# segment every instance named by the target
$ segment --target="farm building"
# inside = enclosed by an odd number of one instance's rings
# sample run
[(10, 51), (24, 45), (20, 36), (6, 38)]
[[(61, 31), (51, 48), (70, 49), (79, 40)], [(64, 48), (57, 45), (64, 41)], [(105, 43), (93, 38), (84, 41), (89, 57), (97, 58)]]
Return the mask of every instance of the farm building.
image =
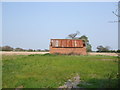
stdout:
[(50, 44), (50, 53), (53, 54), (57, 53), (62, 54), (73, 54), (86, 55), (87, 53), (86, 54), (86, 49), (85, 42), (83, 40), (73, 39), (51, 39)]

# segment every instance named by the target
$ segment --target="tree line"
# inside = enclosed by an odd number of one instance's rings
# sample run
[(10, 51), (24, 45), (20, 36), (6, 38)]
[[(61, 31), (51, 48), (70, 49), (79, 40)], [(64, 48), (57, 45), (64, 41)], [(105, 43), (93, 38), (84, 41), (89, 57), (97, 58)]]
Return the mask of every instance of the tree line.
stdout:
[[(47, 49), (42, 50), (40, 49), (35, 49), (37, 50), (33, 49), (29, 49), (17, 48), (13, 48), (10, 46), (2, 46), (4, 47), (0, 47), (0, 51), (22, 51), (35, 52), (41, 52), (50, 51)], [(120, 50), (110, 50), (110, 47), (109, 46), (105, 46), (105, 47), (101, 45), (99, 46), (97, 46), (97, 51), (95, 52), (111, 52), (120, 53)], [(88, 47), (87, 52), (93, 52), (91, 48), (91, 44), (90, 47)], [(90, 45), (86, 45), (88, 46)]]
[(47, 49), (42, 50), (40, 49), (25, 49), (21, 48), (17, 47), (19, 48), (14, 48), (10, 46), (2, 46), (4, 47), (0, 47), (0, 51), (27, 51), (32, 52), (32, 51), (36, 52), (35, 51), (39, 52), (50, 51)]
[(97, 52), (111, 52), (120, 53), (120, 52), (119, 48), (118, 50), (110, 50), (110, 47), (109, 46), (105, 46), (99, 45), (101, 46), (97, 46)]

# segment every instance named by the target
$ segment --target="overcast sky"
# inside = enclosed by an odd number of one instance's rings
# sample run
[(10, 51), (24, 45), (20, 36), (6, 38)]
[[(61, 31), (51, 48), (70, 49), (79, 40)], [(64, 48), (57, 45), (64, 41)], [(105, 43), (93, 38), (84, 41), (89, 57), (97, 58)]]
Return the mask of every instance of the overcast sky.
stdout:
[(109, 21), (113, 21), (117, 20), (117, 17), (111, 12), (114, 11), (117, 7), (117, 3), (111, 2), (69, 2), (71, 3), (65, 2), (56, 2), (58, 3), (52, 2), (18, 2), (20, 3), (14, 2), (6, 2), (2, 3), (2, 17), (3, 23), (2, 21), (3, 27), (3, 35), (2, 33), (3, 41), (3, 45), (8, 45), (14, 47), (14, 48), (19, 47), (27, 49), (31, 48), (32, 49), (49, 49), (50, 38), (51, 39), (62, 39), (66, 38), (68, 34), (75, 33), (76, 31), (80, 31), (80, 36), (83, 35), (89, 36), (88, 37), (93, 50), (96, 50), (96, 47), (100, 45), (106, 46), (110, 46), (112, 50), (113, 49), (117, 49), (118, 47), (118, 24), (116, 23), (109, 23)]

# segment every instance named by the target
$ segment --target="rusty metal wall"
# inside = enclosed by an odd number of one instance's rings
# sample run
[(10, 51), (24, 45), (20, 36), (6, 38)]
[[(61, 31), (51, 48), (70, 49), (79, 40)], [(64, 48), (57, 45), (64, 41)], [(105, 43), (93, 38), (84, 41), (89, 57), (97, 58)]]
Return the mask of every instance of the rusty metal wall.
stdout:
[(54, 47), (84, 47), (83, 43), (84, 44), (85, 43), (81, 40), (77, 40), (69, 39), (51, 39), (51, 46)]

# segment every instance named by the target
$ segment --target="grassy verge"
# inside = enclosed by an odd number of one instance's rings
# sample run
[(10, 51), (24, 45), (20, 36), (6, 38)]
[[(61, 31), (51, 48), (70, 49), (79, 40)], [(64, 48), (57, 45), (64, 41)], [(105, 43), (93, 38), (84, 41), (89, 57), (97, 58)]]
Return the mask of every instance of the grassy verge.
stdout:
[(58, 55), (54, 55), (46, 54), (44, 55), (30, 55), (26, 56), (22, 55), (8, 56), (3, 56), (3, 65), (2, 67), (3, 71), (2, 76), (3, 80), (2, 84), (3, 88), (13, 88), (22, 86), (25, 88), (56, 88), (64, 84), (64, 82), (68, 80), (70, 78), (75, 76), (77, 72), (80, 76), (81, 82), (79, 85), (80, 87), (95, 88), (105, 87), (106, 88), (113, 87), (117, 87), (117, 81), (118, 65), (118, 61), (117, 57), (111, 56), (76, 56)]

